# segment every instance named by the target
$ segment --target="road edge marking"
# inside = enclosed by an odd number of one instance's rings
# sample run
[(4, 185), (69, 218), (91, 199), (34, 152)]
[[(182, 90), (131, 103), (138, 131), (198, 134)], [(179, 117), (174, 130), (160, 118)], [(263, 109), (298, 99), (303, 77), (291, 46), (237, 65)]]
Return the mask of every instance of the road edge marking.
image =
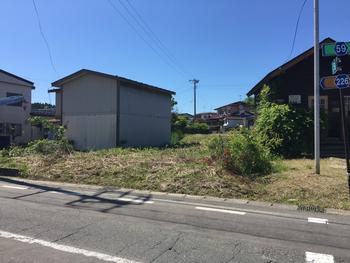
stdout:
[(328, 224), (328, 219), (321, 218), (309, 217), (308, 218), (308, 222), (311, 223), (326, 224)]
[(334, 256), (329, 254), (324, 254), (312, 252), (306, 251), (305, 253), (305, 257), (306, 263), (334, 263)]
[(131, 260), (110, 255), (106, 254), (74, 247), (60, 244), (30, 237), (12, 233), (0, 230), (0, 238), (5, 238), (30, 244), (37, 244), (46, 247), (65, 252), (69, 253), (74, 254), (82, 255), (88, 257), (93, 257), (103, 261), (118, 263), (142, 263), (135, 261)]
[(22, 190), (26, 190), (30, 188), (26, 187), (22, 187), (9, 185), (0, 185), (1, 187), (6, 188), (15, 189)]
[(200, 210), (213, 212), (217, 212), (233, 214), (240, 215), (244, 215), (247, 213), (245, 212), (238, 211), (232, 210), (220, 209), (207, 207), (197, 206), (196, 205), (195, 209)]

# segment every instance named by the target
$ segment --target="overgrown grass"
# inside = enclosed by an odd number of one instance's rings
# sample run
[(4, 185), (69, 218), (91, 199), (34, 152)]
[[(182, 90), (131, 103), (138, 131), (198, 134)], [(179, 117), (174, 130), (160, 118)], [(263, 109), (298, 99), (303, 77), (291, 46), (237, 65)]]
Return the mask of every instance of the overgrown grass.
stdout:
[(190, 135), (181, 140), (179, 146), (161, 149), (155, 148), (138, 149), (123, 148), (86, 152), (75, 152), (58, 155), (33, 153), (29, 155), (0, 157), (0, 167), (21, 169), (24, 177), (32, 179), (79, 183), (93, 184), (138, 189), (198, 195), (206, 195), (229, 198), (242, 198), (302, 205), (310, 205), (346, 209), (350, 209), (350, 203), (348, 195), (344, 161), (339, 159), (322, 159), (321, 164), (321, 175), (314, 175), (313, 170), (313, 161), (308, 159), (286, 160), (274, 161), (274, 173), (269, 175), (253, 179), (236, 175), (224, 169), (211, 158), (206, 145), (209, 139), (216, 135)]

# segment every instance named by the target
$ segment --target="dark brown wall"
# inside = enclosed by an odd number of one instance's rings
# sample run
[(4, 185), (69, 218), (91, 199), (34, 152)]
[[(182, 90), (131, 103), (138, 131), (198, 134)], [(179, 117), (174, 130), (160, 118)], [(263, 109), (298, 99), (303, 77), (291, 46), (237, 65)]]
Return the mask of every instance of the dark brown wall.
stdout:
[[(287, 70), (267, 83), (266, 84), (270, 86), (274, 99), (283, 100), (284, 103), (288, 103), (288, 95), (301, 95), (301, 107), (308, 107), (308, 96), (313, 96), (314, 76), (313, 56), (311, 56)], [(332, 76), (331, 67), (331, 62), (334, 57), (324, 57), (320, 56), (320, 74), (321, 78), (325, 76)], [(330, 109), (334, 100), (338, 101), (339, 94), (338, 90), (331, 90), (325, 91), (320, 88), (320, 96), (327, 95), (328, 97), (328, 108)], [(350, 73), (350, 56), (341, 57), (343, 70), (342, 73)], [(350, 88), (342, 90), (344, 95), (350, 95)], [(258, 96), (260, 90), (254, 95)]]

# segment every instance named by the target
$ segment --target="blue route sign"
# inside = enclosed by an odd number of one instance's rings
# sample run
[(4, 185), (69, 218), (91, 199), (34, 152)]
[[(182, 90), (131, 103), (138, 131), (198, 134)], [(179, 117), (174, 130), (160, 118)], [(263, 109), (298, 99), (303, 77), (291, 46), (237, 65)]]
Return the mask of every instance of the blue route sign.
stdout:
[(336, 76), (335, 80), (335, 84), (338, 89), (342, 89), (349, 88), (350, 86), (350, 76), (347, 74), (341, 74), (337, 76)]
[(335, 45), (334, 49), (337, 56), (342, 56), (347, 55), (348, 51), (348, 47), (346, 43), (344, 42), (337, 42)]

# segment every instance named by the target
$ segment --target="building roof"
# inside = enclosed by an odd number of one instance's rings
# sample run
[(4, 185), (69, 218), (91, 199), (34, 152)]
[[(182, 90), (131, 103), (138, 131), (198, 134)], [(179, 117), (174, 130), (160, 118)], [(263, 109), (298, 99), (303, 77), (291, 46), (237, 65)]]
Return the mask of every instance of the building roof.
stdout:
[(34, 84), (34, 83), (28, 80), (13, 74), (4, 70), (0, 69), (0, 72), (7, 75), (19, 80), (27, 83), (31, 86), (32, 86), (32, 89), (35, 89)]
[(234, 102), (223, 106), (221, 106), (213, 110), (216, 110), (230, 106), (239, 105), (247, 105), (245, 102), (241, 101), (236, 101), (238, 102)]
[[(247, 96), (251, 96), (265, 84), (269, 81), (285, 72), (288, 69), (292, 67), (302, 61), (308, 57), (313, 55), (314, 53), (314, 48), (312, 47), (301, 54), (297, 56), (280, 66), (269, 73), (251, 89), (247, 94)], [(333, 39), (328, 37), (320, 42), (320, 46), (326, 43), (333, 43), (337, 42)]]
[[(126, 78), (115, 75), (108, 74), (91, 70), (86, 69), (82, 69), (78, 71), (67, 76), (56, 81), (51, 84), (53, 87), (57, 87), (61, 88), (64, 84), (82, 76), (88, 74), (93, 74), (106, 77), (108, 78), (119, 79), (120, 82), (124, 83), (124, 85), (134, 85), (140, 88), (146, 89), (152, 91), (169, 94), (171, 95), (175, 95), (176, 93), (172, 91), (143, 83)], [(51, 89), (53, 90), (49, 90), (49, 92), (56, 92), (60, 90), (61, 89)]]

